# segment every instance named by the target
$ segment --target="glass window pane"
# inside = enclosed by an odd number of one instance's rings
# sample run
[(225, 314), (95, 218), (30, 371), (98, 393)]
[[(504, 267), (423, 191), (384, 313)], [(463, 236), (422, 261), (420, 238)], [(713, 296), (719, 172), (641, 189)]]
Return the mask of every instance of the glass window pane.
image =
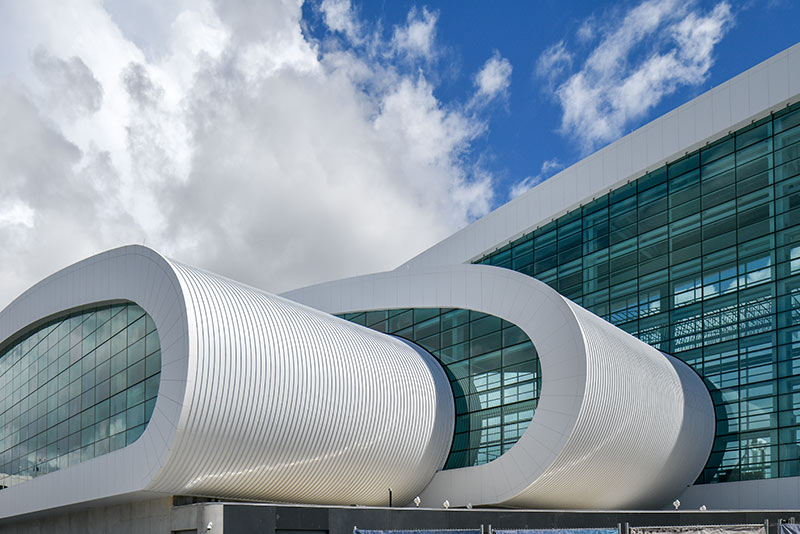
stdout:
[[(119, 414), (124, 413), (128, 372), (133, 377), (143, 374), (144, 362), (140, 361), (142, 370), (136, 367), (127, 370), (127, 355), (131, 352), (138, 355), (139, 347), (128, 348), (128, 338), (144, 337), (148, 319), (141, 308), (132, 304), (120, 304), (73, 313), (40, 327), (0, 355), (0, 398), (3, 391), (15, 391), (15, 405), (9, 410), (4, 399), (0, 399), (0, 420), (18, 418), (26, 431), (0, 435), (0, 458), (15, 450), (38, 450), (39, 471), (23, 471), (28, 476), (38, 476), (109, 452), (124, 445), (125, 441), (111, 441), (107, 439), (113, 419), (117, 431), (122, 432)], [(22, 464), (17, 464), (15, 471), (8, 465), (9, 474), (23, 474)], [(157, 352), (158, 338), (153, 326), (151, 342)], [(137, 424), (143, 429), (149, 419), (143, 418)], [(160, 370), (160, 362), (152, 377), (157, 380)], [(12, 368), (8, 365), (12, 360), (21, 362)], [(109, 400), (112, 387), (117, 395)], [(14, 478), (12, 483), (20, 482), (25, 478)], [(158, 395), (156, 382), (152, 395)], [(117, 354), (112, 358), (112, 348)]]

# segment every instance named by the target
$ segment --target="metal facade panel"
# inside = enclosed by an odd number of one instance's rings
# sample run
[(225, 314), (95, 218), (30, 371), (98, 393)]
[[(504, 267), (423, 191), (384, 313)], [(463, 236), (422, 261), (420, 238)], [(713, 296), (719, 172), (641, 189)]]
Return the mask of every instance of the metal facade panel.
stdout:
[(144, 487), (146, 475), (155, 473), (167, 456), (167, 450), (181, 414), (179, 401), (183, 396), (186, 382), (188, 339), (183, 301), (180, 285), (166, 260), (151, 250), (131, 245), (100, 254), (59, 271), (34, 286), (16, 299), (0, 313), (0, 339), (4, 340), (43, 318), (85, 305), (120, 299), (135, 302), (149, 313), (159, 332), (162, 350), (162, 369), (158, 400), (149, 424), (140, 438), (129, 446), (4, 490), (0, 502), (0, 518), (141, 491)]
[[(664, 506), (694, 481), (707, 459), (713, 438), (714, 412), (707, 389), (691, 369), (565, 299), (547, 285), (523, 274), (495, 267), (472, 265), (458, 265), (395, 271), (322, 284), (289, 292), (285, 296), (313, 307), (324, 306), (337, 292), (352, 291), (353, 284), (396, 286), (413, 276), (414, 283), (454, 289), (437, 293), (441, 300), (435, 306), (470, 309), (500, 317), (522, 328), (538, 351), (542, 369), (542, 387), (538, 406), (524, 435), (508, 452), (487, 464), (439, 472), (421, 495), (423, 506), (439, 506), (446, 498), (454, 507), (471, 504), (592, 509)], [(357, 290), (352, 293), (359, 296), (347, 309), (324, 309), (332, 314), (391, 308), (410, 308), (422, 305), (412, 295), (389, 304)]]
[(409, 501), (422, 490), (444, 463), (451, 443), (454, 423), (453, 398), (445, 372), (434, 358), (419, 347), (210, 273), (174, 263), (145, 247), (131, 246), (105, 252), (57, 272), (28, 290), (0, 313), (0, 339), (4, 340), (43, 318), (85, 305), (121, 299), (137, 303), (152, 316), (161, 340), (162, 368), (158, 398), (150, 422), (140, 438), (127, 447), (3, 490), (0, 500), (0, 518), (112, 497), (147, 493), (208, 495), (219, 497), (334, 504), (386, 504), (390, 487), (397, 501)]
[(397, 502), (410, 501), (444, 464), (451, 442), (454, 417), (452, 396), (445, 372), (429, 354), (402, 341), (200, 270), (173, 263), (185, 293), (196, 367), (183, 403), (188, 425), (176, 436), (173, 451), (160, 474), (147, 487), (153, 491), (294, 502), (337, 504), (386, 504), (390, 487)]

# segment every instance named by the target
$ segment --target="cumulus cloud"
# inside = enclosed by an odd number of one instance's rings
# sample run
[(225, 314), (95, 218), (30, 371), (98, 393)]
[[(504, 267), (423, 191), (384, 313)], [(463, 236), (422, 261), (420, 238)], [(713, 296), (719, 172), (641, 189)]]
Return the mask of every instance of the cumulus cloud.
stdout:
[[(28, 50), (12, 81), (0, 82), (0, 120), (16, 126), (0, 132), (0, 274), (0, 305), (54, 270), (98, 251), (132, 242), (144, 242), (173, 257), (271, 291), (281, 291), (322, 280), (393, 268), (489, 210), (492, 202), (492, 178), (469, 153), (474, 140), (486, 132), (486, 123), (462, 105), (438, 100), (435, 84), (408, 59), (435, 61), (436, 14), (425, 9), (410, 11), (407, 22), (381, 41), (378, 55), (363, 47), (326, 47), (303, 34), (300, 5), (290, 2), (185, 3), (155, 47), (142, 50), (147, 20), (119, 25), (113, 3), (86, 3), (79, 17), (60, 4), (19, 7), (11, 3), (0, 21), (0, 44), (16, 35), (15, 50)], [(356, 34), (365, 30), (348, 3), (339, 1), (322, 4), (320, 13), (332, 31)], [(46, 95), (53, 80), (62, 80), (70, 108), (80, 111), (67, 118)]]
[(513, 185), (510, 191), (509, 195), (511, 199), (515, 198), (543, 182), (558, 171), (564, 168), (564, 164), (563, 164), (555, 158), (543, 162), (539, 173), (534, 176), (528, 176)]
[[(678, 0), (645, 0), (619, 19), (591, 26), (603, 36), (576, 72), (571, 72), (569, 59), (573, 55), (562, 41), (552, 46), (541, 55), (537, 64), (537, 74), (547, 80), (562, 110), (561, 133), (577, 139), (586, 153), (601, 145), (617, 138), (665, 97), (682, 86), (695, 86), (705, 82), (713, 62), (713, 49), (732, 26), (734, 18), (729, 4), (724, 0), (705, 13), (693, 2), (682, 2)], [(587, 33), (579, 29), (579, 37)], [(552, 81), (561, 78), (556, 85)]]
[(112, 236), (122, 242), (136, 240), (136, 223), (118, 205), (119, 191), (114, 174), (102, 172), (102, 182), (95, 181), (94, 172), (104, 156), (97, 153), (85, 154), (59, 132), (48, 118), (42, 116), (34, 103), (24, 92), (24, 88), (12, 83), (0, 83), (0, 120), (7, 125), (15, 125), (0, 130), (0, 216), (0, 274), (4, 282), (0, 288), (0, 299), (3, 305), (27, 286), (50, 273), (60, 264), (71, 262), (104, 248), (104, 243)]
[(476, 75), (474, 81), (477, 90), (476, 99), (483, 101), (489, 101), (506, 92), (510, 84), (512, 71), (512, 65), (508, 60), (500, 55), (499, 51), (495, 51)]

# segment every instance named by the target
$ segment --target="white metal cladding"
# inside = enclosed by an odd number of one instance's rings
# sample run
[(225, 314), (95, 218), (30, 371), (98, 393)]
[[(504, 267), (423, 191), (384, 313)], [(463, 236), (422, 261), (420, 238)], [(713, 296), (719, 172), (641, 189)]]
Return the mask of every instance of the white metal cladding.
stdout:
[(536, 346), (542, 369), (542, 385), (539, 403), (530, 425), (517, 444), (506, 453), (488, 464), (439, 472), (421, 495), (424, 506), (439, 506), (446, 498), (454, 507), (472, 503), (544, 508), (619, 509), (663, 506), (670, 502), (697, 478), (711, 450), (714, 428), (714, 413), (710, 397), (700, 378), (681, 361), (667, 356), (566, 299), (544, 283), (514, 271), (481, 265), (460, 265), (368, 275), (294, 290), (284, 296), (331, 313), (414, 307), (450, 307), (470, 309), (500, 317), (521, 327)]
[(99, 254), (54, 274), (27, 291), (0, 313), (0, 339), (6, 339), (30, 325), (71, 309), (114, 300), (137, 302), (154, 320), (161, 341), (162, 368), (159, 392), (152, 418), (142, 436), (130, 446), (7, 489), (0, 494), (0, 518), (111, 497), (130, 497), (153, 492), (308, 502), (385, 504), (390, 486), (396, 499), (411, 500), (443, 465), (452, 439), (455, 410), (446, 374), (430, 354), (413, 345), (212, 274), (174, 263), (145, 247), (129, 246)]
[(411, 259), (401, 267), (426, 267), (472, 261), (529, 231), (621, 185), (728, 134), (732, 131), (800, 99), (800, 44), (796, 44), (605, 147), (557, 174)]
[(143, 435), (129, 446), (68, 468), (50, 473), (4, 490), (0, 494), (0, 518), (120, 495), (127, 495), (144, 490), (166, 459), (172, 437), (179, 424), (189, 361), (189, 340), (185, 307), (179, 282), (168, 262), (151, 250), (136, 246), (115, 249), (92, 257), (59, 271), (30, 288), (0, 313), (0, 340), (4, 340), (30, 325), (72, 309), (112, 300), (127, 300), (139, 304), (152, 318), (158, 331), (161, 344), (162, 364), (159, 392), (153, 414)]
[(443, 369), (428, 352), (403, 341), (203, 271), (172, 262), (183, 289), (189, 321), (191, 359), (183, 411), (187, 423), (177, 431), (169, 459), (147, 488), (155, 491), (309, 503), (386, 505), (389, 487), (398, 501), (409, 501), (422, 490), (444, 464), (452, 439), (455, 413), (449, 383)]

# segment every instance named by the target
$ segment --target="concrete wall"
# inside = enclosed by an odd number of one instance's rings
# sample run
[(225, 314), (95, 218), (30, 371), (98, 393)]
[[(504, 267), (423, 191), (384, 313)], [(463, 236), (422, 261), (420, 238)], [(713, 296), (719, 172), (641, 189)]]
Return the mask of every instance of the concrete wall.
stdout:
[(156, 499), (139, 501), (122, 504), (90, 507), (58, 513), (40, 514), (33, 518), (0, 521), (0, 531), (4, 534), (101, 534), (112, 533), (116, 534), (169, 533), (172, 507), (172, 497), (165, 497)]
[(497, 529), (604, 528), (616, 528), (618, 524), (624, 529), (626, 523), (630, 526), (749, 524), (763, 524), (766, 519), (770, 522), (769, 534), (777, 534), (778, 520), (800, 519), (800, 511), (770, 512), (742, 511), (664, 511), (630, 512), (596, 511), (589, 512), (555, 511), (460, 509), (456, 510), (379, 508), (282, 506), (242, 504), (224, 504), (225, 534), (255, 533), (272, 534), (299, 534), (299, 531), (333, 534), (352, 534), (355, 525), (360, 529), (480, 529), (482, 525), (486, 533), (490, 527)]
[(698, 508), (702, 505), (715, 509), (722, 508), (741, 509), (776, 509), (797, 508), (800, 497), (800, 477), (782, 477), (782, 478), (728, 482), (723, 483), (694, 485), (688, 488), (679, 498), (687, 507)]
[(187, 534), (195, 532), (202, 534), (222, 534), (224, 531), (224, 505), (217, 503), (204, 503), (184, 506), (176, 506), (172, 508), (170, 527), (170, 533), (185, 533)]
[(800, 510), (776, 511), (701, 511), (696, 510), (623, 512), (613, 511), (542, 511), (524, 510), (379, 508), (371, 507), (325, 507), (306, 505), (279, 505), (212, 502), (175, 506), (171, 497), (114, 505), (97, 505), (92, 508), (44, 515), (33, 518), (0, 521), (0, 534), (141, 534), (198, 533), (203, 534), (352, 534), (355, 526), (362, 529), (481, 529), (527, 529), (584, 528), (615, 528), (619, 525), (624, 532), (626, 523), (630, 526), (760, 524), (769, 521), (769, 534), (778, 534), (778, 521), (800, 520)]

